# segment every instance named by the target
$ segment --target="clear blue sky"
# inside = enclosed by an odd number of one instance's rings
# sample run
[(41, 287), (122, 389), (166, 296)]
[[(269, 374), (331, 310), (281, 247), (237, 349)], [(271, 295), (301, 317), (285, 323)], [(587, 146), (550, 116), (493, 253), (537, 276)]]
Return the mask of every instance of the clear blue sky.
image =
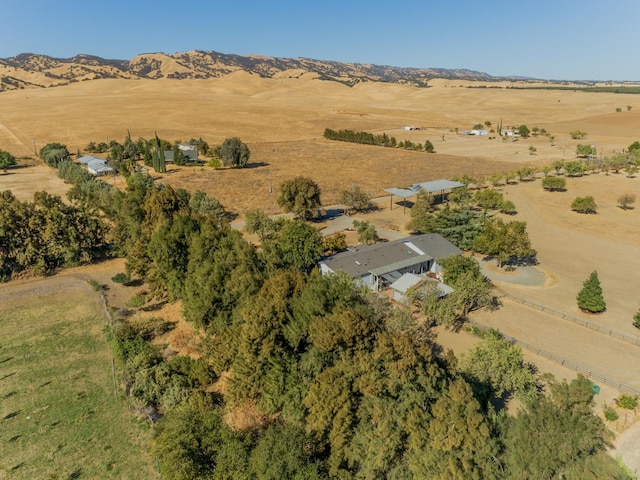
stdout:
[(172, 53), (197, 49), (244, 55), (253, 54), (282, 57), (303, 57), (327, 60), (411, 67), (463, 68), (485, 72), (497, 76), (516, 75), (550, 79), (640, 80), (640, 0), (537, 0), (532, 1), (406, 0), (402, 1), (356, 0), (284, 0), (186, 0), (178, 1), (156, 0), (3, 0), (0, 4), (0, 59), (28, 52), (66, 58), (82, 52), (107, 58), (130, 59), (139, 53), (158, 52)]

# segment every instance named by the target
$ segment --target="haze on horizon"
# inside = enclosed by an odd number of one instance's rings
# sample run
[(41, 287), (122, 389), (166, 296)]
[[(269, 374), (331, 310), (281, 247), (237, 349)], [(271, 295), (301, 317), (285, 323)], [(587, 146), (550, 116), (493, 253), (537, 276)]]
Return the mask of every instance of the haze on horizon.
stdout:
[(145, 0), (78, 3), (72, 0), (23, 0), (2, 6), (3, 27), (0, 31), (0, 59), (24, 53), (36, 53), (66, 59), (80, 53), (126, 60), (142, 53), (158, 52), (171, 53), (194, 50), (210, 50), (239, 55), (255, 54), (276, 57), (302, 57), (343, 62), (412, 67), (477, 70), (495, 76), (518, 76), (558, 80), (640, 80), (640, 65), (635, 60), (632, 49), (640, 43), (640, 31), (636, 27), (640, 4), (637, 0), (620, 0), (614, 5), (592, 0), (483, 3), (466, 0), (443, 2), (439, 0), (406, 0), (400, 4), (379, 0), (343, 2), (330, 0), (321, 3), (286, 0), (274, 2), (251, 0), (201, 2), (196, 0)]

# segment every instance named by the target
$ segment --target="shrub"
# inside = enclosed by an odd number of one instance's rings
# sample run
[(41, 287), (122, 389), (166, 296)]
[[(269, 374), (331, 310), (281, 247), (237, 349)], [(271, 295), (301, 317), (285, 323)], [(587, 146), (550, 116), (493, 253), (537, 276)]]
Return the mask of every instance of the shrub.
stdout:
[(623, 408), (628, 410), (632, 410), (636, 408), (638, 404), (638, 396), (634, 396), (627, 394), (622, 394), (617, 401), (617, 405)]
[(121, 272), (111, 278), (111, 279), (114, 283), (125, 284), (129, 282), (130, 281), (130, 277), (127, 273)]
[(569, 133), (572, 139), (582, 139), (586, 137), (587, 135), (587, 133), (583, 131), (579, 130), (574, 130), (570, 132)]
[(435, 149), (434, 150), (434, 146), (430, 140), (426, 140), (424, 146), (424, 148), (425, 152), (430, 153), (434, 153)]
[(517, 210), (515, 205), (512, 201), (508, 200), (506, 200), (501, 203), (500, 208), (500, 212), (505, 214), (512, 215), (516, 214)]
[(216, 157), (211, 157), (213, 158), (210, 158), (207, 165), (210, 167), (217, 169), (218, 169), (222, 168), (222, 164), (220, 160)]
[(130, 308), (138, 308), (142, 306), (146, 303), (146, 300), (144, 296), (139, 294), (137, 294), (133, 296), (127, 301), (126, 306)]
[(86, 282), (90, 285), (94, 291), (100, 292), (104, 290), (105, 288), (105, 286), (101, 284), (94, 279), (90, 279)]
[(175, 324), (167, 321), (161, 317), (151, 317), (149, 318), (133, 318), (128, 323), (129, 327), (135, 330), (144, 340), (148, 341), (156, 337), (172, 330), (175, 326)]
[(627, 194), (629, 193), (619, 196), (617, 200), (619, 207), (625, 210), (633, 208), (633, 204), (636, 200), (636, 196), (633, 194)]
[(638, 310), (638, 311), (634, 316), (634, 320), (633, 324), (635, 327), (640, 329), (640, 310)]
[(489, 189), (484, 190), (479, 190), (474, 196), (474, 200), (478, 206), (484, 209), (498, 209), (503, 202), (503, 195), (499, 192)]
[(573, 177), (574, 176), (583, 176), (587, 169), (586, 165), (582, 162), (578, 161), (568, 161), (564, 166), (565, 171), (566, 175)]
[(551, 191), (564, 191), (566, 186), (566, 179), (559, 177), (546, 177), (542, 179), (542, 186), (544, 190)]
[(603, 412), (606, 420), (610, 421), (614, 421), (618, 419), (619, 417), (615, 407), (606, 404), (604, 405), (603, 406)]
[(576, 197), (574, 201), (572, 202), (571, 209), (579, 213), (589, 214), (593, 214), (597, 213), (597, 206), (593, 197), (591, 196), (584, 197)]
[(371, 199), (370, 195), (362, 190), (360, 186), (354, 185), (351, 189), (342, 191), (340, 198), (340, 202), (344, 204), (352, 210), (357, 212), (370, 210), (373, 206), (370, 200)]

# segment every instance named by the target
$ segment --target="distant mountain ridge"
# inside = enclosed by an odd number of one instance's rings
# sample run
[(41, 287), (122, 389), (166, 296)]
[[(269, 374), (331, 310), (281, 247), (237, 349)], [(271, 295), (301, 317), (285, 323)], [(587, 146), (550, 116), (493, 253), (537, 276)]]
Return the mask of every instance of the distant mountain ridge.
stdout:
[(155, 53), (141, 54), (129, 60), (106, 59), (92, 55), (80, 54), (67, 59), (27, 53), (0, 60), (0, 91), (23, 88), (43, 88), (96, 79), (111, 78), (133, 79), (138, 78), (157, 79), (161, 78), (178, 79), (220, 78), (237, 71), (242, 71), (268, 78), (281, 77), (299, 77), (306, 74), (324, 80), (340, 82), (350, 86), (369, 81), (407, 84), (424, 87), (433, 78), (490, 81), (501, 80), (485, 73), (463, 69), (412, 68), (336, 62), (303, 58), (282, 58), (258, 56), (245, 56), (198, 50), (173, 54)]

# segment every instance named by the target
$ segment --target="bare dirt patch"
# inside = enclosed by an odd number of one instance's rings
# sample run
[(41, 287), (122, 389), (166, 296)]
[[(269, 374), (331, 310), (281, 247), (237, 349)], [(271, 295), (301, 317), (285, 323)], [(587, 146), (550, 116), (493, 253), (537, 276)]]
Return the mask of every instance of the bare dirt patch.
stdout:
[(23, 201), (33, 201), (33, 192), (42, 191), (46, 191), (53, 195), (58, 195), (65, 198), (65, 194), (69, 187), (64, 181), (57, 177), (56, 171), (52, 168), (45, 165), (30, 162), (8, 170), (3, 175), (0, 171), (0, 191), (11, 190), (16, 198)]

